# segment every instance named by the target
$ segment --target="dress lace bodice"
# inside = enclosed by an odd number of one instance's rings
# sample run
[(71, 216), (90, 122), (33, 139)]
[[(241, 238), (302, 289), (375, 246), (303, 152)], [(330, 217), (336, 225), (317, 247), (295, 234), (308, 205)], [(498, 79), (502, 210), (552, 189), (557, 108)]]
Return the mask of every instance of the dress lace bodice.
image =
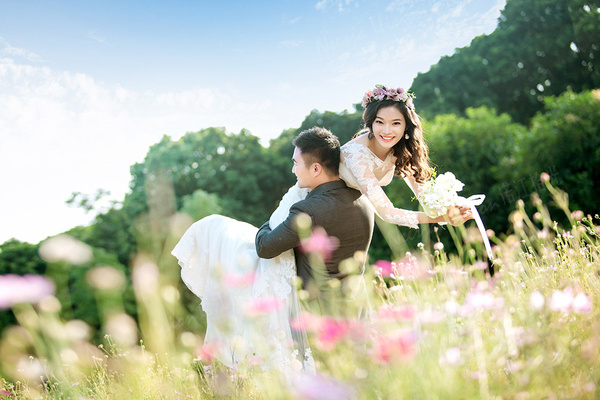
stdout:
[[(350, 141), (341, 147), (340, 177), (345, 181), (347, 185), (361, 191), (373, 205), (377, 213), (384, 221), (417, 229), (418, 225), (417, 212), (396, 208), (389, 199), (381, 187), (390, 183), (394, 175), (396, 157), (390, 152), (385, 160), (381, 160), (366, 146), (355, 141)], [(419, 186), (410, 178), (404, 178), (413, 192), (419, 191)]]

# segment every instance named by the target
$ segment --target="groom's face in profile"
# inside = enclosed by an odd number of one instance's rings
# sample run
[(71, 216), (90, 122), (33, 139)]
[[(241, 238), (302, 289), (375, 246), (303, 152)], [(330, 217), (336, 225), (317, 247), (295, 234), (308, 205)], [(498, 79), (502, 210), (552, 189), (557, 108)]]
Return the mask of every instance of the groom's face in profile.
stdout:
[(313, 175), (310, 169), (312, 165), (307, 165), (301, 152), (299, 148), (296, 147), (293, 154), (293, 165), (292, 172), (296, 175), (299, 188), (312, 188), (313, 182)]

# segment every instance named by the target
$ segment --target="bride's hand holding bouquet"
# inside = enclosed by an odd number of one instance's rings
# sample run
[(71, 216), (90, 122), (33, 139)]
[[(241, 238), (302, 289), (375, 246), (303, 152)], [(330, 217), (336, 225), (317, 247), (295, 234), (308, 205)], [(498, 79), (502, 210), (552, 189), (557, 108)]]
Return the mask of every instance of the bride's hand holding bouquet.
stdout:
[(466, 221), (473, 218), (471, 208), (457, 192), (462, 190), (465, 185), (450, 172), (446, 172), (425, 183), (421, 191), (417, 197), (421, 204), (426, 214), (435, 220), (432, 222), (445, 223), (449, 223), (454, 226), (462, 225)]

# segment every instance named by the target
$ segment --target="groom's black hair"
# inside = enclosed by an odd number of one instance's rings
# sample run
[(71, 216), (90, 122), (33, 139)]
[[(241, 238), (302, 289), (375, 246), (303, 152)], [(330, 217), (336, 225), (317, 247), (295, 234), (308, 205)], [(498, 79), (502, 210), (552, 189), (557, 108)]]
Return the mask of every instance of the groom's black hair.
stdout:
[(339, 175), (340, 153), (340, 144), (339, 139), (328, 130), (321, 127), (313, 127), (301, 132), (291, 143), (299, 149), (307, 164), (318, 163), (329, 172), (330, 175)]

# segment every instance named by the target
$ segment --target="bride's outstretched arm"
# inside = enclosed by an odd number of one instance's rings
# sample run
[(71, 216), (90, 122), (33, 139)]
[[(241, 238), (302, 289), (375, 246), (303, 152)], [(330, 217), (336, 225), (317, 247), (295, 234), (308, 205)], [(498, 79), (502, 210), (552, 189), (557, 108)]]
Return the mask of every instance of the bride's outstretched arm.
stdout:
[(374, 164), (373, 156), (367, 148), (363, 146), (353, 146), (350, 151), (342, 153), (342, 162), (354, 178), (359, 189), (368, 199), (374, 207), (378, 214), (384, 221), (417, 229), (419, 225), (417, 224), (430, 221), (423, 221), (424, 216), (423, 213), (396, 208), (389, 199), (379, 183), (379, 181), (374, 172), (375, 165)]
[[(360, 191), (366, 196), (373, 205), (378, 214), (384, 221), (417, 229), (418, 225), (424, 223), (430, 223), (449, 222), (454, 225), (458, 225), (470, 217), (467, 210), (459, 209), (459, 215), (455, 216), (453, 211), (447, 215), (436, 218), (432, 218), (423, 212), (413, 211), (397, 208), (393, 204), (389, 199), (381, 186), (374, 172), (375, 166), (373, 160), (373, 156), (367, 148), (363, 146), (353, 146), (352, 151), (342, 152), (342, 161), (354, 178)], [(420, 189), (419, 185), (413, 180), (408, 179), (407, 183), (416, 194)]]

